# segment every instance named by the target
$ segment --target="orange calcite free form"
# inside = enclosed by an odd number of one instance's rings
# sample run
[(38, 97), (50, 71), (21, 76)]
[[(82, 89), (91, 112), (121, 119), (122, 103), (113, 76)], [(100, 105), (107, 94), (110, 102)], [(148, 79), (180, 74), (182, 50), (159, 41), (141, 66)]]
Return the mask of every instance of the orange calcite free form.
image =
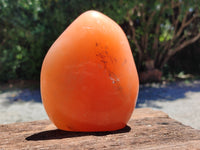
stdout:
[(41, 91), (43, 104), (50, 119), (59, 129), (70, 131), (83, 131), (87, 132), (92, 131), (111, 131), (120, 129), (125, 127), (135, 107), (139, 86), (138, 76), (137, 72), (131, 51), (127, 38), (120, 26), (108, 17), (101, 13), (96, 11), (91, 10), (82, 14), (62, 33), (49, 50), (43, 62), (41, 73)]

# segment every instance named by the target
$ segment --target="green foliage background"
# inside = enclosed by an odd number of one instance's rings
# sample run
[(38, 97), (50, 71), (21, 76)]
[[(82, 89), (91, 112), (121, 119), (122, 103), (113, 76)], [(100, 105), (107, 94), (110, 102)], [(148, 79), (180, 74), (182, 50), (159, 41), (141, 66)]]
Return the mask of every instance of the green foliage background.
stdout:
[[(43, 59), (48, 50), (53, 43), (57, 38), (72, 21), (82, 13), (87, 10), (92, 9), (98, 10), (104, 13), (121, 25), (126, 32), (126, 25), (125, 27), (126, 17), (127, 11), (138, 1), (122, 0), (107, 1), (107, 0), (62, 0), (1, 0), (0, 3), (0, 81), (5, 81), (17, 79), (32, 80), (39, 80), (40, 76), (40, 71)], [(134, 48), (131, 40), (130, 42), (132, 47)], [(135, 57), (135, 53), (133, 52), (133, 53)]]

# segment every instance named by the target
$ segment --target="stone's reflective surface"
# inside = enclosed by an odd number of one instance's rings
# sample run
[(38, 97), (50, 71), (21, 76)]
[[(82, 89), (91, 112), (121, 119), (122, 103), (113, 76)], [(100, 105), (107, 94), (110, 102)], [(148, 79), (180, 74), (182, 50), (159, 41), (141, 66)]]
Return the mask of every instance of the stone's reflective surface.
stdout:
[(44, 60), (41, 72), (41, 91), (43, 103), (47, 113), (52, 122), (60, 129), (71, 131), (107, 131), (116, 130), (125, 127), (134, 109), (138, 93), (139, 85), (137, 72), (129, 44), (125, 34), (119, 26), (112, 20), (103, 14), (96, 11), (87, 11), (78, 17), (61, 35), (52, 46), (48, 52)]

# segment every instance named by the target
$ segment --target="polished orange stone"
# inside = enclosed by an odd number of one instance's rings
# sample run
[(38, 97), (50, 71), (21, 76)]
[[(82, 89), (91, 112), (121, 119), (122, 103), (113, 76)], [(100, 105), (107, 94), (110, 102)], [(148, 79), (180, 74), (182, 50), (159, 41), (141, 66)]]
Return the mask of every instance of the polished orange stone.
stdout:
[(120, 26), (108, 17), (99, 12), (91, 10), (80, 15), (60, 36), (51, 47), (46, 56), (43, 63), (41, 73), (41, 91), (43, 104), (50, 119), (59, 129), (71, 131), (110, 131), (124, 128), (130, 118), (135, 106), (137, 98), (139, 86), (138, 76), (134, 61), (127, 38)]

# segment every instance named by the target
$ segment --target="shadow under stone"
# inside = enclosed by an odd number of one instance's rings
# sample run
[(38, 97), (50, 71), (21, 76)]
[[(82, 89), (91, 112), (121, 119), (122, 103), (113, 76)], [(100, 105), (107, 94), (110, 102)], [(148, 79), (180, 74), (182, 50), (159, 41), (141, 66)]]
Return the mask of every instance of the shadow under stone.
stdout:
[(117, 134), (129, 132), (131, 130), (130, 126), (128, 126), (126, 125), (125, 127), (119, 130), (113, 131), (97, 132), (78, 132), (66, 131), (60, 130), (58, 129), (45, 131), (34, 134), (25, 138), (27, 139), (25, 140), (32, 141), (49, 140), (56, 139), (72, 138), (74, 137), (91, 136), (91, 135), (94, 136), (103, 136), (111, 134)]

